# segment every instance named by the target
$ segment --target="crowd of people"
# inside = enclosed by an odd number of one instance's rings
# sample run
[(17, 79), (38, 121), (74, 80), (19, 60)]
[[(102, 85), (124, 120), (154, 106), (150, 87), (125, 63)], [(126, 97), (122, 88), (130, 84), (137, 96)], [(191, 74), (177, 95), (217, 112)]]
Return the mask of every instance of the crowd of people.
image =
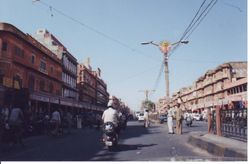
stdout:
[[(72, 110), (62, 110), (59, 108), (52, 108), (51, 112), (46, 112), (48, 111), (36, 113), (31, 115), (30, 111), (23, 110), (20, 106), (13, 104), (12, 107), (5, 105), (0, 108), (0, 143), (19, 143), (23, 145), (22, 138), (27, 137), (34, 135), (41, 135), (46, 134), (50, 135), (57, 136), (63, 135), (63, 133), (70, 133), (72, 128), (80, 128), (76, 125), (80, 120), (81, 128), (87, 128), (85, 127), (100, 129), (101, 125), (103, 122), (102, 113), (95, 113), (92, 111), (87, 111), (79, 113), (72, 113)], [(126, 115), (122, 114), (118, 117)]]

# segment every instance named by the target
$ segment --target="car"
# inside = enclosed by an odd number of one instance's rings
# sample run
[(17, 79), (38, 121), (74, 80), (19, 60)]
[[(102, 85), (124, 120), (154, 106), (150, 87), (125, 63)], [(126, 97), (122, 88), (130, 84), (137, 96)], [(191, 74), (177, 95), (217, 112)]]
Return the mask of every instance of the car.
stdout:
[(138, 119), (139, 116), (141, 112), (138, 112), (138, 110), (135, 114), (136, 119)]
[(202, 118), (200, 114), (196, 113), (193, 115), (193, 119), (197, 121), (201, 121)]
[(159, 119), (161, 124), (165, 122), (167, 122), (167, 114), (163, 114), (159, 116)]
[(140, 113), (138, 117), (138, 121), (144, 121), (145, 120), (144, 115), (144, 113)]

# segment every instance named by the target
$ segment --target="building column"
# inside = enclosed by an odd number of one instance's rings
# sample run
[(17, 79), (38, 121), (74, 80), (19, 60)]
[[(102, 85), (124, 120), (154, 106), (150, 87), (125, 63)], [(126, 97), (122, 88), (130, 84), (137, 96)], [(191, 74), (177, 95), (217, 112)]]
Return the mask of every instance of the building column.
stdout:
[(221, 131), (221, 106), (217, 105), (219, 106), (216, 106), (216, 134), (220, 136), (222, 136)]
[(212, 113), (211, 108), (208, 108), (207, 110), (207, 114), (208, 128), (208, 133), (212, 133)]

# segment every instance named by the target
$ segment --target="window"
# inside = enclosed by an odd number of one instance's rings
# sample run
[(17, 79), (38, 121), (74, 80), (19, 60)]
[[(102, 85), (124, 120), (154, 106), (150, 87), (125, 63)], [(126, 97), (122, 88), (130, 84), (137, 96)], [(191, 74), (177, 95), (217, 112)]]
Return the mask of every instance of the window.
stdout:
[(35, 56), (36, 55), (32, 54), (31, 61), (32, 64), (36, 63), (35, 62)]
[(41, 60), (40, 65), (40, 71), (45, 72), (46, 70), (46, 64), (44, 60)]
[(45, 89), (45, 81), (43, 80), (41, 80), (39, 85), (40, 87), (40, 91), (44, 91)]
[(20, 76), (19, 75), (15, 75), (13, 78), (13, 85), (15, 89), (19, 89), (22, 88), (22, 80)]
[(7, 51), (8, 47), (8, 46), (7, 42), (3, 42), (2, 45), (2, 51)]
[(51, 73), (53, 73), (54, 69), (52, 65), (50, 68)]
[(14, 54), (20, 57), (24, 58), (24, 51), (20, 48), (16, 46), (14, 48)]
[(244, 84), (243, 87), (243, 91), (247, 91), (247, 84)]
[(30, 75), (29, 78), (28, 82), (28, 86), (30, 90), (34, 90), (35, 86), (35, 79), (33, 75)]
[(53, 93), (54, 88), (53, 83), (50, 83), (49, 86), (49, 92), (52, 93)]

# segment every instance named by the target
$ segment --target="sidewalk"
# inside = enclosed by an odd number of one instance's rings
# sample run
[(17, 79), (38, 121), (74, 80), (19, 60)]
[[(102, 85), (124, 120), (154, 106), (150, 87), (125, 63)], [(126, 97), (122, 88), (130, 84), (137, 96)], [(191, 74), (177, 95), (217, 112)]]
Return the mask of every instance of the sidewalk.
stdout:
[(244, 142), (232, 139), (219, 136), (211, 134), (206, 134), (199, 132), (193, 132), (190, 136), (188, 140), (188, 143), (192, 145), (200, 148), (205, 150), (209, 153), (216, 156), (227, 157), (238, 158), (244, 161), (247, 160), (247, 142)]

